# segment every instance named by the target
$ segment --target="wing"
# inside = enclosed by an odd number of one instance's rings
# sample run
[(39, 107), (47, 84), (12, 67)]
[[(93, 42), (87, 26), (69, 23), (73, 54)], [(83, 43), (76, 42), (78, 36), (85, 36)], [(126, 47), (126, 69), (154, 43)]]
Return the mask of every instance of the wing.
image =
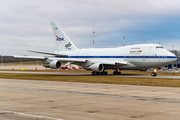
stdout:
[(41, 60), (48, 59), (54, 61), (52, 60), (56, 60), (66, 62), (82, 63), (86, 63), (87, 62), (92, 64), (97, 63), (103, 64), (106, 65), (119, 65), (117, 64), (121, 65), (124, 65), (129, 64), (125, 61), (111, 61), (97, 60), (93, 60), (83, 59), (69, 58), (61, 58), (49, 57), (45, 57), (41, 56), (43, 57), (39, 56), (19, 56), (15, 55), (14, 58), (26, 58), (37, 59)]
[(58, 58), (47, 56), (23, 56), (15, 55), (12, 57), (17, 58), (23, 58), (36, 59), (42, 60), (49, 59), (51, 61), (56, 60), (66, 62), (86, 62), (86, 60), (84, 59), (80, 59), (66, 58)]
[(115, 65), (120, 64), (124, 65), (129, 64), (125, 61), (109, 61), (95, 60), (80, 59), (73, 58), (75, 59), (71, 58), (48, 58), (52, 60), (57, 60), (65, 62), (73, 62), (77, 63), (75, 62), (80, 63), (80, 62), (83, 63), (88, 62), (94, 64), (94, 63), (98, 63), (106, 65)]

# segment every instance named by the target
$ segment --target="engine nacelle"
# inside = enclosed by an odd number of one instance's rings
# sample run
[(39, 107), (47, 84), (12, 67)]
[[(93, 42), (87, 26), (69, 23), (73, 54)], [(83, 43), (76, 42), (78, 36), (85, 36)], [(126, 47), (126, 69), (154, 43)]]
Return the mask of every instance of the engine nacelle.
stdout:
[(89, 67), (92, 71), (96, 72), (100, 72), (104, 71), (104, 65), (99, 63), (95, 63), (97, 64), (94, 64)]
[(42, 65), (45, 66), (43, 67), (54, 69), (60, 69), (61, 67), (61, 62), (56, 60), (51, 61), (50, 63)]

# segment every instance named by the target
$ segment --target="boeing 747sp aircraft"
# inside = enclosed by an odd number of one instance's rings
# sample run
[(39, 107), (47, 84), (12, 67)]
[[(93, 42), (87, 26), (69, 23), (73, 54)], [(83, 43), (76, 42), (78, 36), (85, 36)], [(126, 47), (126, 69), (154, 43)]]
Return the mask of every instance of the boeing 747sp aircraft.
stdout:
[[(177, 58), (174, 54), (165, 49), (160, 45), (156, 44), (144, 44), (132, 45), (114, 48), (98, 48), (82, 49), (78, 49), (58, 25), (56, 22), (51, 22), (54, 37), (57, 48), (57, 49), (58, 50), (53, 53), (34, 51), (28, 51), (31, 52), (43, 54), (52, 55), (55, 57), (49, 57), (27, 56), (13, 56), (16, 58), (32, 58), (41, 60), (44, 64), (43, 66), (49, 68), (56, 69), (60, 69), (61, 67), (61, 62), (70, 62), (73, 64), (79, 65), (84, 67), (84, 69), (92, 71), (92, 75), (105, 75), (109, 74), (104, 70), (111, 69), (112, 69), (116, 70), (112, 73), (115, 74), (120, 74), (122, 73), (118, 71), (120, 70), (130, 70), (134, 69), (139, 70), (144, 70), (150, 68), (155, 68), (169, 64), (175, 62)], [(151, 73), (152, 77), (157, 75), (156, 71)]]

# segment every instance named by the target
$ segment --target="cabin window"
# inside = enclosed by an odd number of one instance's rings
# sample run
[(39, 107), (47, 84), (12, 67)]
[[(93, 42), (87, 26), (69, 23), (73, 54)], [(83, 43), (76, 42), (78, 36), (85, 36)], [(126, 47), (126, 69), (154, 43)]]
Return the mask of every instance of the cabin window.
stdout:
[(161, 46), (156, 46), (157, 50), (159, 48), (164, 48)]

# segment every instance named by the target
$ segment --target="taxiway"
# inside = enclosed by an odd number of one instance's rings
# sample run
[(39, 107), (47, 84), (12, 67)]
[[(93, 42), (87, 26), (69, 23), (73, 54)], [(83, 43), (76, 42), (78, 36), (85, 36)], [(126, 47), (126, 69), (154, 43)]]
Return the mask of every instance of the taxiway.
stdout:
[(134, 85), (120, 85), (102, 84), (86, 83), (64, 82), (48, 81), (28, 80), (6, 79), (0, 79), (0, 119), (7, 120), (19, 120), (23, 119), (30, 120), (81, 120), (122, 120), (134, 120), (132, 119), (145, 120), (159, 119), (168, 120), (176, 120), (180, 118), (180, 98), (179, 94), (180, 92), (180, 88), (162, 87), (132, 86)]

